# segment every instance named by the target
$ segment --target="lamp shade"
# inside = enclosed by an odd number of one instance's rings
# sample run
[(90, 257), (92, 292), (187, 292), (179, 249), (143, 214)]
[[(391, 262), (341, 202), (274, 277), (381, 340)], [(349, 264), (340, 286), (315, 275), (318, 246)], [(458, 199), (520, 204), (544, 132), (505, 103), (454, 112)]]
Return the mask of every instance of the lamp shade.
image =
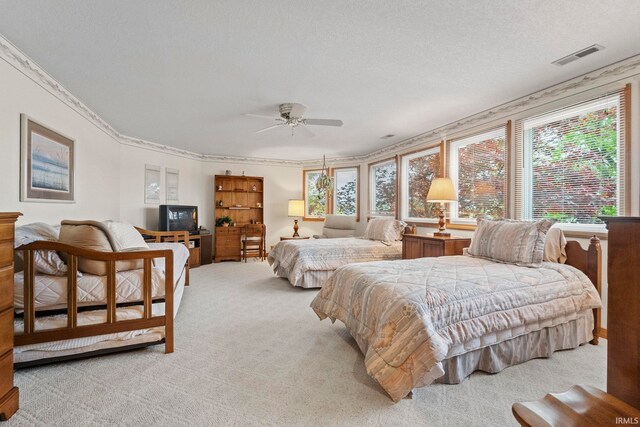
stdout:
[(304, 200), (290, 199), (288, 201), (288, 216), (291, 217), (303, 217), (305, 212), (305, 204)]
[(457, 196), (452, 180), (449, 178), (435, 178), (432, 182), (429, 190), (427, 196), (426, 200), (430, 202), (454, 202), (458, 200)]

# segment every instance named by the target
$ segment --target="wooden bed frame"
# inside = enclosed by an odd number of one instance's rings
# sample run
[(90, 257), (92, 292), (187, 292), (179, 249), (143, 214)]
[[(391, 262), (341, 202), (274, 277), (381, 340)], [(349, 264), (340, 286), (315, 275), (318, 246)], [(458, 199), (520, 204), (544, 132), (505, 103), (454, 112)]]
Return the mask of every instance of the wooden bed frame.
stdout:
[[(566, 264), (570, 265), (584, 272), (594, 285), (599, 295), (601, 295), (601, 272), (602, 268), (601, 263), (601, 248), (599, 238), (594, 235), (590, 240), (587, 250), (583, 249), (580, 243), (576, 241), (568, 241), (565, 249), (567, 256)], [(597, 346), (601, 330), (601, 309), (593, 309), (594, 319), (594, 329), (593, 333), (594, 337), (589, 343)]]
[[(164, 326), (165, 330), (165, 337), (162, 341), (165, 345), (165, 353), (172, 353), (174, 349), (174, 276), (173, 251), (169, 249), (125, 252), (105, 252), (86, 249), (50, 241), (37, 241), (15, 249), (24, 252), (24, 333), (16, 333), (14, 337), (14, 345), (19, 346), (145, 329)], [(67, 253), (67, 309), (62, 311), (67, 314), (67, 327), (42, 330), (35, 330), (35, 274), (34, 255), (37, 250), (52, 250)], [(107, 277), (106, 306), (107, 318), (105, 323), (78, 326), (77, 319), (79, 309), (77, 303), (77, 278), (79, 257), (106, 262), (107, 268)], [(117, 320), (116, 308), (123, 305), (116, 302), (116, 262), (125, 260), (143, 260), (143, 315), (141, 319)], [(153, 258), (165, 258), (165, 290), (164, 294), (165, 314), (161, 316), (152, 316), (152, 262)], [(181, 242), (188, 248), (189, 237), (187, 232), (157, 232), (141, 229), (137, 229), (145, 234), (153, 237), (156, 242), (166, 241)], [(47, 360), (21, 363), (20, 366), (30, 366), (51, 362)], [(101, 351), (101, 353), (127, 350), (132, 348), (125, 346)], [(84, 354), (55, 358), (55, 361), (84, 357)], [(188, 282), (188, 261), (185, 267), (185, 286)], [(104, 304), (94, 308), (105, 308)], [(159, 342), (151, 342), (148, 346)], [(133, 347), (141, 348), (140, 344)]]

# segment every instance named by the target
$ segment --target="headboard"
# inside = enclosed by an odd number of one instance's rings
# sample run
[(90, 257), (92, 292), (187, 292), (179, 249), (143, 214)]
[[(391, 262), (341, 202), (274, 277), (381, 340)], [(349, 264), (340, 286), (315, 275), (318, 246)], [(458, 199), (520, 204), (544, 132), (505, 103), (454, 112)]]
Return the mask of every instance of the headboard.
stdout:
[[(590, 239), (588, 250), (583, 249), (580, 243), (576, 241), (568, 241), (565, 249), (567, 256), (566, 264), (570, 265), (584, 272), (594, 285), (599, 294), (601, 295), (601, 282), (602, 270), (601, 261), (602, 261), (600, 241), (598, 237), (594, 236)], [(594, 309), (594, 338), (590, 343), (597, 345), (601, 327), (601, 309)]]

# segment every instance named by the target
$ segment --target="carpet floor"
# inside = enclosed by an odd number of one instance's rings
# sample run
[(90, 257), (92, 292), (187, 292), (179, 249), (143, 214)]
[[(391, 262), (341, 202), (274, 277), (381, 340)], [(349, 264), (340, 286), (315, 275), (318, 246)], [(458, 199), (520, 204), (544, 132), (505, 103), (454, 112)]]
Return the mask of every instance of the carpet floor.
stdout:
[(308, 305), (318, 291), (293, 288), (285, 280), (274, 277), (265, 262), (215, 264), (194, 269), (176, 320), (176, 342), (174, 354), (164, 355), (164, 346), (16, 371), (15, 381), (21, 392), (20, 409), (6, 425), (223, 425), (339, 425), (506, 426), (517, 425), (511, 413), (511, 405), (516, 401), (537, 399), (551, 391), (563, 391), (578, 383), (605, 388), (606, 342), (602, 340), (599, 346), (586, 345), (574, 350), (555, 353), (552, 358), (533, 360), (494, 375), (476, 373), (459, 385), (432, 385), (415, 390), (413, 398), (394, 404), (365, 371), (363, 357), (354, 341), (341, 323), (320, 322)]

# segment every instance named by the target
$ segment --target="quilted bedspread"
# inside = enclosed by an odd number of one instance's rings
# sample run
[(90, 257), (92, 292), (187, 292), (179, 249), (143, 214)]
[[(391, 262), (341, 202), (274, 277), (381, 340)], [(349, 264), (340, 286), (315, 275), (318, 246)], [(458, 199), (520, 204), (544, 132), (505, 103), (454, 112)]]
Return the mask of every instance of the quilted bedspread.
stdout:
[(464, 256), (445, 257), (349, 265), (337, 269), (310, 305), (321, 320), (328, 317), (333, 321), (337, 319), (344, 322), (364, 354), (367, 371), (396, 402), (415, 388), (429, 384), (444, 373), (440, 362), (445, 359), (537, 330), (571, 321), (590, 309), (601, 307), (600, 298), (594, 286), (582, 272), (568, 265), (546, 262), (539, 268), (522, 267)]
[(353, 263), (399, 259), (402, 255), (402, 242), (393, 242), (389, 244), (367, 239), (350, 237), (346, 238), (291, 240), (279, 242), (269, 254), (268, 261), (277, 276), (287, 278), (293, 286), (304, 286), (303, 279), (305, 271), (332, 271), (339, 267)]

